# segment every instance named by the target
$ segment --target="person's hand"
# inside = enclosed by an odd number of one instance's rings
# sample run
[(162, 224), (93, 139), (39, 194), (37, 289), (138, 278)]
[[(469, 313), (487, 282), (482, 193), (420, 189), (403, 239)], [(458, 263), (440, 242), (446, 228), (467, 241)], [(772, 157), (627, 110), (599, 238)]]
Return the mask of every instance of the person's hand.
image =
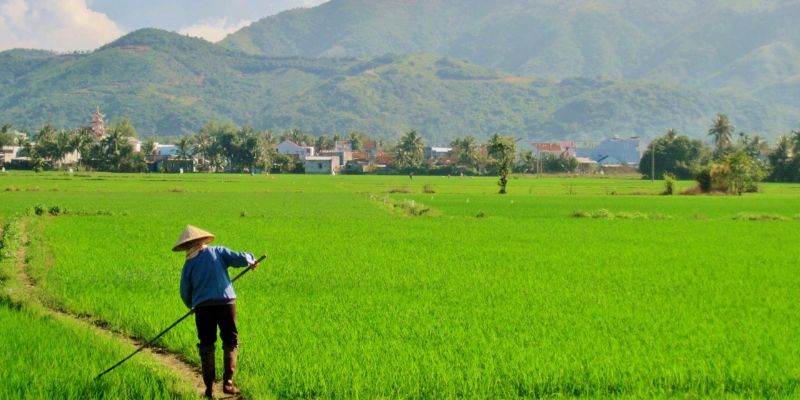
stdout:
[(254, 264), (250, 264), (249, 267), (251, 270), (255, 270), (258, 266), (258, 263), (252, 263)]
[(192, 315), (190, 314), (195, 314), (196, 310), (196, 308), (195, 310), (194, 308), (190, 310), (189, 314)]

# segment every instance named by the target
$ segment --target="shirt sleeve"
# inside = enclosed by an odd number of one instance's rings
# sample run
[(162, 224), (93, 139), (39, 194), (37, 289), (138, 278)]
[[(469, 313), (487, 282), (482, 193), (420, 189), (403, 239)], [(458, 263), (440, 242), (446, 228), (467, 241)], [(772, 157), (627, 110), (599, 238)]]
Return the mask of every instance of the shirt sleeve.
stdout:
[(183, 302), (187, 308), (192, 308), (192, 290), (191, 279), (189, 271), (189, 268), (184, 267), (182, 271), (181, 281), (180, 288), (180, 294)]
[(224, 262), (227, 267), (246, 267), (255, 262), (255, 258), (251, 253), (239, 252), (235, 252), (229, 249), (224, 247), (218, 248), (219, 256)]

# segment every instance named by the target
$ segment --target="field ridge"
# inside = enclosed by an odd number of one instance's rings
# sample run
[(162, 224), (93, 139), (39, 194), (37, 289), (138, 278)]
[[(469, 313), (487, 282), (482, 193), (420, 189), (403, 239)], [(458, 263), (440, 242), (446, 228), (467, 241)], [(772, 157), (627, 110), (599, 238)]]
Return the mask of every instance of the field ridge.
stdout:
[[(18, 295), (14, 297), (14, 291), (10, 292), (11, 301), (22, 306), (27, 300), (37, 305), (47, 315), (60, 322), (69, 321), (87, 328), (95, 334), (110, 337), (126, 345), (138, 348), (146, 341), (127, 335), (120, 331), (111, 328), (109, 323), (86, 314), (77, 314), (59, 306), (54, 306), (41, 300), (36, 292), (37, 288), (35, 279), (28, 273), (27, 248), (30, 243), (28, 235), (27, 226), (24, 221), (19, 221), (15, 259), (16, 273), (16, 283), (20, 291)], [(142, 351), (164, 368), (168, 369), (188, 382), (199, 392), (203, 390), (204, 386), (199, 368), (180, 355), (157, 345), (152, 345)], [(217, 385), (221, 394), (221, 385)]]

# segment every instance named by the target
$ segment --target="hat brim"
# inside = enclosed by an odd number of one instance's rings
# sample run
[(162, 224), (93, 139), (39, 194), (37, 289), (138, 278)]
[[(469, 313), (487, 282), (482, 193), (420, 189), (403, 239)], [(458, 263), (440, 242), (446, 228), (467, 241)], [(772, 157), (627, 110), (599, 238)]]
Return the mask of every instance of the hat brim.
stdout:
[(175, 252), (184, 251), (196, 246), (199, 244), (207, 244), (213, 241), (216, 238), (213, 236), (206, 236), (204, 237), (198, 238), (181, 243), (172, 248), (172, 251)]

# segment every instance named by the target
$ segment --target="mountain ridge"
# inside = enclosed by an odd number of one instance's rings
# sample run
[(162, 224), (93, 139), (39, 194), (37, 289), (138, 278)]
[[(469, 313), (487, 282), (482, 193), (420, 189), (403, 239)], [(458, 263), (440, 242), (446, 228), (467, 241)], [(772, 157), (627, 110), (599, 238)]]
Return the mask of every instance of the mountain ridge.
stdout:
[(142, 134), (177, 135), (195, 131), (210, 120), (275, 130), (296, 128), (316, 134), (345, 134), (356, 129), (389, 141), (407, 129), (417, 129), (433, 143), (445, 144), (451, 139), (469, 134), (485, 139), (496, 131), (533, 140), (569, 138), (594, 140), (615, 134), (653, 136), (672, 126), (701, 138), (715, 112), (728, 112), (744, 131), (774, 136), (794, 127), (800, 116), (793, 110), (746, 95), (733, 95), (655, 83), (629, 82), (581, 78), (553, 81), (549, 79), (524, 77), (457, 59), (433, 54), (396, 55), (386, 54), (369, 59), (349, 58), (307, 58), (296, 56), (274, 57), (248, 54), (175, 33), (154, 29), (137, 30), (91, 53), (52, 54), (12, 51), (0, 53), (0, 64), (9, 67), (0, 71), (0, 121), (34, 130), (48, 122), (67, 129), (87, 125), (92, 112), (99, 106), (113, 120), (129, 116)]

